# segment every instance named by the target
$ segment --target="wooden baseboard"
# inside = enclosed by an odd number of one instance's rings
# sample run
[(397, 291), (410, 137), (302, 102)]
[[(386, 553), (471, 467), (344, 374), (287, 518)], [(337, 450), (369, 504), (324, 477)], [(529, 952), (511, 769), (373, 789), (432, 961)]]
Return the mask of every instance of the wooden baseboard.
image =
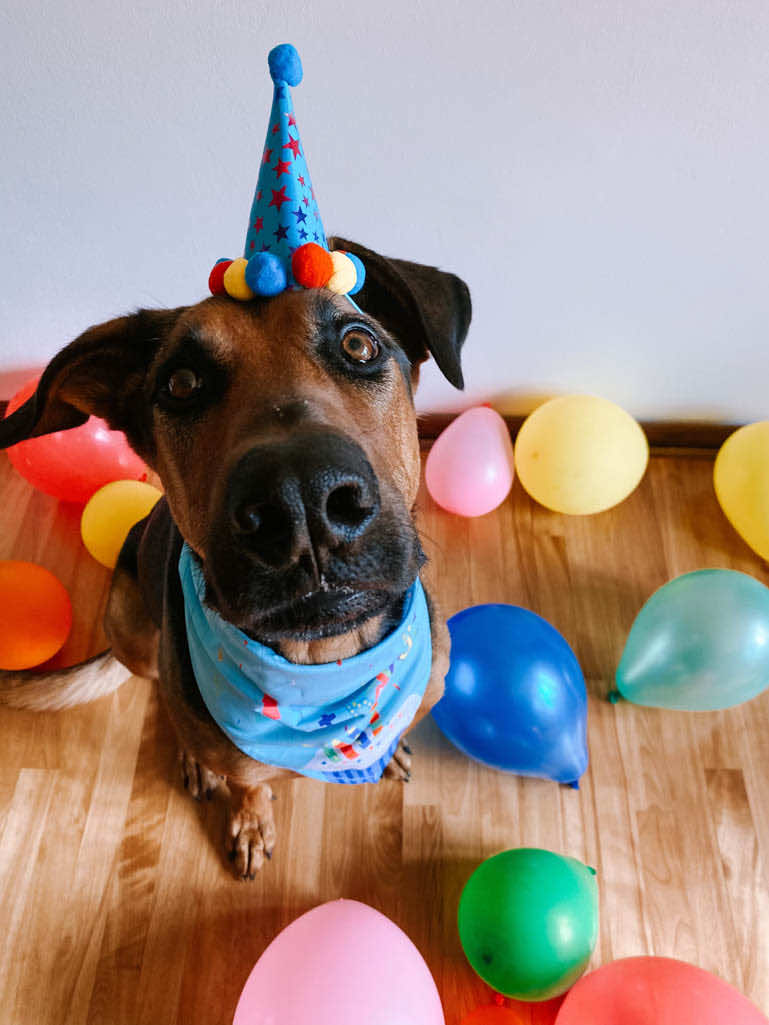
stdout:
[[(653, 421), (641, 423), (651, 448), (655, 450), (686, 450), (692, 452), (699, 451), (709, 455), (716, 452), (731, 433), (741, 425), (691, 421)], [(418, 415), (418, 422), (420, 441), (423, 448), (428, 448), (438, 436), (456, 417), (457, 413), (427, 413)], [(509, 415), (504, 418), (514, 440), (526, 417)], [(0, 417), (4, 416), (7, 406), (7, 401), (0, 401)]]
[[(711, 455), (718, 450), (726, 439), (741, 425), (692, 421), (672, 421), (644, 421), (641, 425), (653, 450), (677, 450), (698, 451)], [(418, 417), (420, 439), (424, 448), (428, 448), (437, 437), (455, 418), (457, 414), (443, 413), (426, 413)], [(526, 417), (521, 415), (508, 415), (504, 417), (514, 440)]]

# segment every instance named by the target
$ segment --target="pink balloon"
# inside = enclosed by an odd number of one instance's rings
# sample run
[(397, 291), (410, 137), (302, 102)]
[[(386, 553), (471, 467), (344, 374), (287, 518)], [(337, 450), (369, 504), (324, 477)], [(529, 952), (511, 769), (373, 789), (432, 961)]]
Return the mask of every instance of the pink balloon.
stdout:
[(677, 960), (660, 957), (643, 956), (617, 960), (594, 971), (580, 979), (568, 994), (556, 1019), (556, 1025), (766, 1025), (769, 1021), (757, 1008), (729, 984), (698, 967)]
[(512, 485), (514, 470), (513, 449), (508, 429), (502, 417), (490, 408), (483, 406), (467, 410), (454, 420), (437, 438), (428, 455), (425, 470), (427, 488), (435, 501), (448, 511), (467, 517), (480, 516), (496, 508), (506, 497)]
[[(6, 450), (11, 462), (18, 472), (36, 488), (61, 500), (83, 504), (104, 485), (116, 480), (146, 480), (147, 469), (144, 463), (129, 447), (123, 432), (111, 430), (103, 420), (92, 416), (86, 423), (78, 427), (18, 443)], [(32, 395), (37, 385), (37, 380), (31, 380), (10, 400), (6, 414), (8, 416)]]
[(250, 974), (236, 1008), (233, 1025), (309, 1025), (314, 1022), (347, 1025), (446, 1025), (435, 983), (417, 948), (395, 924), (373, 908), (353, 900), (338, 900), (315, 907), (285, 928), (264, 951)]

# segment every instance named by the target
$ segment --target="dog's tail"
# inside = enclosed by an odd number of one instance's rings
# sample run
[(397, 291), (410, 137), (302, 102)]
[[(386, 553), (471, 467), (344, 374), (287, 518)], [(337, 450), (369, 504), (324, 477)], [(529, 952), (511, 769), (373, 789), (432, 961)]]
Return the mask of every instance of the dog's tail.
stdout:
[(45, 672), (0, 670), (0, 705), (40, 711), (61, 710), (88, 703), (113, 692), (131, 677), (132, 673), (112, 655), (111, 648), (82, 663), (59, 670)]

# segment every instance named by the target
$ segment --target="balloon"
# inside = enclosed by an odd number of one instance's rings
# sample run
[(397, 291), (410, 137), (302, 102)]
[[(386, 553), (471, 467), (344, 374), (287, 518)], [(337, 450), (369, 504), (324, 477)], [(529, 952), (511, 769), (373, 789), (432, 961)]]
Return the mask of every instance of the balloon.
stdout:
[(522, 485), (532, 498), (549, 509), (566, 514), (591, 514), (603, 511), (621, 502), (636, 488), (643, 476), (648, 462), (648, 444), (642, 428), (629, 414), (608, 400), (592, 395), (570, 395), (548, 401), (538, 408), (526, 419), (517, 436), (515, 448), (515, 467)]
[(417, 948), (395, 924), (373, 908), (353, 900), (337, 900), (318, 906), (295, 920), (274, 939), (258, 960), (247, 981), (236, 1008), (233, 1025), (307, 1025), (314, 1022), (341, 1025), (444, 1025), (445, 1021), (435, 983)]
[(440, 729), (460, 750), (483, 763), (522, 775), (543, 777), (566, 783), (575, 783), (587, 768), (587, 696), (581, 668), (565, 639), (545, 620), (524, 608), (502, 604), (470, 606), (448, 620), (452, 649), (444, 696), (431, 712)]
[(632, 626), (616, 675), (617, 690), (626, 699), (637, 704), (675, 709), (706, 710), (727, 708), (755, 697), (769, 685), (769, 589), (751, 576), (731, 570), (707, 569), (681, 575), (659, 588), (641, 609)]
[(540, 849), (521, 848), (500, 853), (481, 864), (466, 884), (459, 902), (458, 922), (461, 944), (472, 967), (486, 983), (502, 994), (526, 1001), (546, 1000), (564, 993), (586, 969), (598, 936), (598, 893), (594, 871), (575, 859)]
[(94, 558), (108, 568), (114, 568), (121, 549), (131, 527), (148, 515), (162, 495), (161, 491), (149, 484), (136, 481), (115, 481), (99, 489), (90, 499), (84, 508), (81, 520), (81, 536), (86, 548)]
[[(95, 491), (108, 482), (121, 479), (144, 480), (148, 474), (144, 462), (130, 449), (123, 432), (111, 430), (103, 420), (92, 416), (86, 423), (78, 427), (21, 442), (7, 449), (7, 453), (15, 469), (36, 488), (61, 500), (84, 504)], [(8, 416), (32, 395), (37, 385), (37, 379), (29, 382), (10, 400), (6, 414)]]
[(512, 485), (514, 469), (514, 456), (508, 428), (501, 416), (490, 407), (476, 407), (463, 412), (439, 435), (429, 452), (425, 467), (425, 479), (428, 490), (435, 501), (448, 511), (467, 517), (479, 516), (491, 511), (503, 502)]
[(769, 1020), (733, 987), (702, 969), (681, 961), (660, 957), (643, 956), (622, 959), (603, 966), (582, 978), (566, 997), (556, 1020), (556, 1025), (769, 1025)]
[(742, 427), (734, 432), (724, 443), (718, 453), (714, 467), (714, 484), (716, 495), (723, 511), (732, 525), (743, 538), (762, 558), (769, 560), (769, 421), (764, 421)]
[(70, 632), (72, 620), (71, 604), (67, 591), (55, 576), (43, 567), (28, 561), (0, 561), (0, 670), (23, 670), (39, 665), (53, 656), (64, 644)]

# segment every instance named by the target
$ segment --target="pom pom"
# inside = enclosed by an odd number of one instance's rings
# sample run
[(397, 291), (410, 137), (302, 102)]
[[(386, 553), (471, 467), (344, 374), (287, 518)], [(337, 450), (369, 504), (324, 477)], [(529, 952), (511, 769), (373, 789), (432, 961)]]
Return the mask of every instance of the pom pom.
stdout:
[(299, 85), (303, 76), (302, 64), (298, 52), (292, 44), (280, 44), (272, 49), (268, 55), (268, 66), (272, 80), (276, 83), (281, 81), (293, 87)]
[(265, 297), (277, 295), (285, 289), (287, 284), (287, 278), (286, 271), (280, 259), (274, 254), (267, 252), (261, 252), (254, 255), (248, 262), (245, 272), (245, 283), (256, 295)]
[(351, 288), (347, 294), (352, 295), (357, 294), (364, 285), (366, 276), (365, 267), (359, 257), (349, 252), (345, 252), (346, 257), (352, 262), (356, 270), (356, 280), (355, 285)]
[(328, 282), (334, 271), (334, 266), (331, 254), (321, 246), (316, 243), (310, 242), (299, 247), (294, 253), (292, 259), (292, 269), (294, 277), (297, 283), (307, 288), (321, 287)]
[(223, 260), (218, 260), (211, 271), (208, 281), (209, 289), (212, 295), (225, 295), (226, 291), (223, 280), (226, 271), (233, 261), (225, 259)]
[(245, 280), (245, 273), (248, 261), (244, 258), (238, 258), (229, 265), (223, 275), (223, 284), (228, 295), (233, 298), (242, 301), (246, 301), (254, 298), (254, 294), (248, 285)]
[(357, 278), (357, 270), (348, 255), (341, 252), (332, 252), (331, 257), (333, 264), (333, 273), (326, 286), (332, 293), (343, 295), (348, 294), (355, 285)]

